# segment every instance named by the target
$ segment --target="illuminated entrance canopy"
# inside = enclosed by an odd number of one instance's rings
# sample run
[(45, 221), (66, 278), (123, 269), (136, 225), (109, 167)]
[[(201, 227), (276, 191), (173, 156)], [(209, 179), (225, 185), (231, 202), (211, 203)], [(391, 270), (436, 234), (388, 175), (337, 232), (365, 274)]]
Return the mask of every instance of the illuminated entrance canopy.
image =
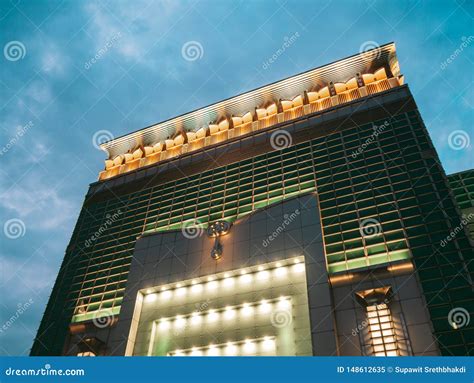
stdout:
[(209, 356), (256, 355), (311, 355), (311, 338), (304, 257), (296, 257), (280, 261), (249, 267), (143, 290), (138, 293), (132, 327), (129, 337), (131, 341), (127, 350), (127, 355)]

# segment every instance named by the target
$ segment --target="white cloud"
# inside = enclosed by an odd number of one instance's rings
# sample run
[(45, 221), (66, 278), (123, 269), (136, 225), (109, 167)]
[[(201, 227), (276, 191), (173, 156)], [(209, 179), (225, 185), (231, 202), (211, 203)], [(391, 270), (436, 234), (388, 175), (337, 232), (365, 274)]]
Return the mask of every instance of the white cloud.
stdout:
[(13, 307), (12, 311), (16, 309), (16, 303), (24, 303), (31, 299), (35, 302), (49, 292), (56, 276), (57, 268), (55, 264), (46, 262), (43, 257), (35, 253), (30, 257), (5, 256), (4, 254), (0, 254), (0, 267), (1, 271), (0, 278), (0, 286), (5, 294), (9, 286), (15, 285), (15, 296), (5, 297), (3, 303)]
[(45, 104), (49, 103), (52, 97), (50, 87), (42, 81), (35, 81), (29, 85), (26, 90), (26, 95), (38, 103)]
[(49, 74), (58, 75), (62, 75), (64, 72), (64, 57), (58, 53), (52, 50), (47, 50), (43, 55), (41, 59), (41, 67), (43, 71)]
[(168, 29), (181, 12), (179, 3), (176, 1), (169, 0), (160, 2), (148, 1), (122, 2), (114, 3), (113, 9), (109, 9), (104, 5), (100, 5), (96, 3), (88, 3), (85, 9), (87, 15), (93, 19), (87, 31), (96, 42), (96, 50), (102, 49), (109, 41), (112, 37), (119, 34), (121, 36), (111, 49), (118, 53), (124, 58), (138, 63), (151, 65), (152, 58), (147, 57), (146, 53), (152, 46)]
[(26, 181), (6, 187), (2, 186), (2, 192), (0, 200), (0, 207), (7, 210), (6, 216), (15, 216), (25, 221), (28, 230), (48, 230), (57, 228), (69, 221), (75, 219), (75, 206), (68, 200), (63, 197), (54, 184), (49, 184), (45, 179), (33, 175), (25, 177)]

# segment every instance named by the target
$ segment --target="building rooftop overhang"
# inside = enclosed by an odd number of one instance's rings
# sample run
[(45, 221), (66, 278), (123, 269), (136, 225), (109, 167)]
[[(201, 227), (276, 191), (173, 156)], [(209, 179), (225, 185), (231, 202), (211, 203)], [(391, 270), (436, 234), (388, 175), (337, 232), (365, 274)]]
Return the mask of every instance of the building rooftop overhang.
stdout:
[(382, 66), (390, 70), (393, 76), (400, 76), (396, 51), (394, 43), (389, 43), (384, 45), (305, 72), (250, 91), (153, 125), (114, 139), (100, 145), (110, 158), (133, 150), (141, 145), (150, 145), (174, 136), (178, 131), (195, 131), (204, 126), (230, 116), (241, 116), (257, 107), (266, 105), (280, 99), (290, 99), (297, 95), (309, 90), (318, 89), (325, 86), (330, 82), (345, 82), (356, 73), (371, 73)]
[[(285, 112), (282, 101), (287, 100), (286, 104), (294, 112), (298, 109), (296, 99), (301, 109), (308, 107), (314, 97), (320, 103), (317, 108), (322, 109), (330, 105), (337, 105), (353, 98), (351, 91), (355, 88), (364, 86), (365, 76), (373, 76), (370, 81), (374, 81), (374, 72), (382, 70), (384, 78), (401, 79), (396, 85), (403, 83), (400, 72), (394, 43), (389, 43), (381, 46), (273, 83), (153, 125), (129, 134), (111, 140), (100, 145), (108, 155), (105, 171), (101, 173), (99, 180), (107, 179), (143, 166), (162, 161), (164, 159), (183, 154), (183, 150), (177, 147), (184, 147), (187, 152), (195, 150), (200, 137), (203, 142), (200, 147), (206, 146), (211, 142), (226, 140), (231, 136), (221, 134), (221, 123), (230, 132), (234, 126), (235, 119), (243, 118), (242, 127), (247, 120), (259, 124), (249, 127), (251, 131), (276, 123), (268, 117)], [(344, 92), (348, 95), (341, 100), (334, 97)], [(277, 118), (291, 119), (295, 112)], [(232, 133), (242, 135), (245, 129), (240, 128), (239, 132)], [(310, 109), (305, 109), (297, 113), (307, 113)], [(359, 92), (357, 97), (363, 97), (364, 93)], [(322, 101), (323, 96), (329, 104)], [(390, 87), (396, 86), (391, 82)], [(192, 139), (196, 141), (191, 145)], [(311, 111), (316, 109), (312, 106)]]

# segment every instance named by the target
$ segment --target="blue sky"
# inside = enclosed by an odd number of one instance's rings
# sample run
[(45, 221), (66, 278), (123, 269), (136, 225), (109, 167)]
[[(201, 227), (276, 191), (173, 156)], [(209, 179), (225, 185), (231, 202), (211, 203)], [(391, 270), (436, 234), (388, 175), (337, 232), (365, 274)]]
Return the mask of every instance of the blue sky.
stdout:
[[(95, 132), (106, 130), (118, 136), (233, 95), (356, 53), (368, 46), (394, 41), (397, 47), (401, 70), (414, 95), (435, 146), (448, 173), (474, 168), (474, 139), (473, 124), (474, 2), (470, 1), (197, 1), (47, 1), (1, 0), (0, 5), (1, 67), (0, 170), (1, 259), (0, 300), (0, 355), (22, 355), (28, 353), (89, 184), (97, 179), (106, 155), (92, 144)], [(181, 48), (190, 41), (199, 42), (202, 55), (193, 61), (184, 59)], [(292, 35), (293, 43), (274, 63), (264, 65)], [(7, 222), (12, 231), (6, 232)]]

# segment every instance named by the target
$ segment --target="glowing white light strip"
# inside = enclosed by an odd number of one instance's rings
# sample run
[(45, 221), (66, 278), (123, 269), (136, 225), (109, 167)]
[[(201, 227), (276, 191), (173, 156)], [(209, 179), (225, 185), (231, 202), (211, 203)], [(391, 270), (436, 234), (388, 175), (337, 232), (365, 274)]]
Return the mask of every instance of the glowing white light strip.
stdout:
[(203, 292), (215, 291), (219, 288), (225, 289), (232, 288), (236, 285), (249, 285), (253, 282), (265, 282), (271, 278), (280, 279), (287, 277), (291, 273), (301, 273), (305, 272), (304, 257), (296, 257), (288, 259), (257, 266), (216, 274), (211, 277), (203, 277), (195, 279), (148, 289), (141, 291), (145, 296), (145, 304), (153, 303), (158, 299), (161, 301), (168, 301), (173, 297), (178, 298)]
[(275, 355), (276, 353), (276, 341), (275, 337), (265, 336), (265, 337), (253, 339), (247, 339), (240, 341), (232, 341), (221, 344), (209, 344), (208, 346), (200, 347), (195, 347), (188, 349), (179, 350), (174, 350), (168, 353), (168, 356), (227, 356), (250, 355), (255, 355), (261, 353)]
[(175, 316), (162, 318), (156, 321), (158, 331), (168, 331), (172, 326), (176, 329), (181, 329), (189, 326), (198, 325), (204, 322), (209, 323), (217, 322), (219, 319), (226, 320), (231, 320), (236, 319), (237, 316), (242, 317), (248, 317), (256, 313), (261, 315), (270, 313), (275, 306), (279, 309), (289, 309), (291, 306), (291, 297), (283, 296), (276, 299), (263, 299), (257, 302), (244, 303), (242, 304), (216, 309), (211, 309), (203, 311), (196, 311), (190, 314), (184, 315), (177, 315)]

